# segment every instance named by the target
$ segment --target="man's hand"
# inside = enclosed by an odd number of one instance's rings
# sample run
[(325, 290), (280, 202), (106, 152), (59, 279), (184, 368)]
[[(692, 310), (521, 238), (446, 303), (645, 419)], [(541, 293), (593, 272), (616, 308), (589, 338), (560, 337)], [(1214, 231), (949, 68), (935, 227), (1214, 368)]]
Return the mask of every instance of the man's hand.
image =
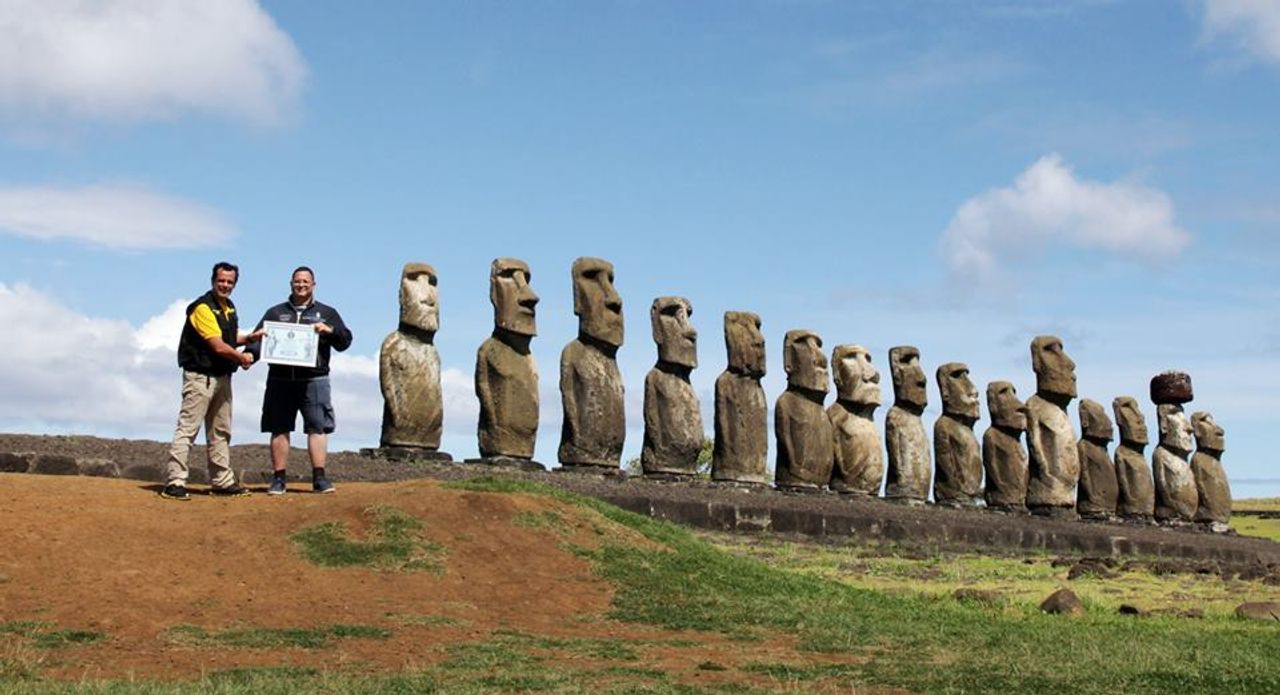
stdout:
[(241, 368), (247, 370), (254, 362), (254, 357), (252, 353), (246, 352), (239, 352), (238, 354)]
[(319, 322), (313, 325), (315, 332), (320, 334), (325, 335), (333, 333), (333, 328), (327, 324), (323, 322)]
[(266, 335), (265, 329), (258, 329), (248, 334), (245, 338), (245, 342), (251, 342), (256, 341), (260, 339)]

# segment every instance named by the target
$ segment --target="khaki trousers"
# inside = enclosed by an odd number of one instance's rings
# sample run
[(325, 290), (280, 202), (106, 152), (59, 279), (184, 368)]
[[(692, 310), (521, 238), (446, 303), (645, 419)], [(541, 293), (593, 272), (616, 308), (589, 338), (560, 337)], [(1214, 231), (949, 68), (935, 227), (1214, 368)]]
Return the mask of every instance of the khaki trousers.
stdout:
[(206, 433), (208, 467), (210, 483), (214, 488), (225, 488), (235, 483), (235, 477), (230, 467), (229, 444), (232, 420), (232, 395), (230, 375), (216, 377), (183, 370), (182, 403), (167, 465), (168, 484), (185, 485), (188, 477), (188, 454), (202, 423)]

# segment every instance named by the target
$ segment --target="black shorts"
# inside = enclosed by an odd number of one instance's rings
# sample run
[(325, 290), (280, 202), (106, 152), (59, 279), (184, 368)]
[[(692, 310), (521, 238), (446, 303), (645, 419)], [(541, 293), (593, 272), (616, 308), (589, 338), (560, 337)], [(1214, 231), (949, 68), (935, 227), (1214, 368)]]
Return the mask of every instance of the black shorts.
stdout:
[(330, 382), (327, 376), (308, 380), (268, 380), (264, 397), (261, 420), (261, 432), (276, 434), (287, 433), (295, 430), (297, 416), (300, 411), (303, 418), (304, 432), (308, 434), (331, 433), (335, 430), (334, 412), (331, 402)]

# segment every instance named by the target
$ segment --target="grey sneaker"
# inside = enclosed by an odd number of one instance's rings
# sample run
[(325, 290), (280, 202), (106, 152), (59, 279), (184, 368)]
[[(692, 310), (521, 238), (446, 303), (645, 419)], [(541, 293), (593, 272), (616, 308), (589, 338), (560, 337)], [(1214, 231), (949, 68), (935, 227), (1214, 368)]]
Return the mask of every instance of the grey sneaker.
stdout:
[(270, 484), (267, 495), (283, 495), (287, 492), (286, 481), (282, 478), (277, 478), (273, 477)]
[(232, 497), (247, 496), (251, 494), (250, 490), (236, 483), (233, 483), (226, 487), (210, 489), (210, 494), (214, 496), (225, 497)]
[(161, 498), (171, 499), (181, 501), (189, 501), (191, 497), (184, 485), (174, 483), (166, 485), (160, 493)]
[(326, 477), (318, 477), (313, 480), (313, 492), (322, 494), (329, 493), (334, 493), (336, 489), (333, 483)]

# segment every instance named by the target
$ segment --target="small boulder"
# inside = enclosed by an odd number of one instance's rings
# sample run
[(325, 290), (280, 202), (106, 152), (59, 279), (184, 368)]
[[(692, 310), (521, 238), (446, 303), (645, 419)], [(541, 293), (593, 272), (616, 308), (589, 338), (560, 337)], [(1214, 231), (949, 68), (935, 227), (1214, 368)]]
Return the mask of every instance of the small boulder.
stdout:
[(77, 460), (70, 456), (47, 454), (41, 454), (34, 458), (30, 471), (32, 473), (48, 475), (79, 475), (79, 468)]
[(1083, 605), (1077, 595), (1069, 589), (1061, 588), (1053, 593), (1042, 602), (1039, 607), (1041, 611), (1052, 614), (1081, 615), (1084, 611)]
[(1137, 616), (1139, 617), (1148, 615), (1148, 611), (1133, 605), (1127, 604), (1121, 604), (1118, 609), (1118, 613), (1122, 615)]
[(1280, 620), (1280, 604), (1273, 602), (1247, 602), (1238, 606), (1235, 611), (1236, 616), (1243, 619), (1271, 621)]
[(29, 469), (34, 455), (29, 453), (0, 453), (0, 472), (26, 473)]

